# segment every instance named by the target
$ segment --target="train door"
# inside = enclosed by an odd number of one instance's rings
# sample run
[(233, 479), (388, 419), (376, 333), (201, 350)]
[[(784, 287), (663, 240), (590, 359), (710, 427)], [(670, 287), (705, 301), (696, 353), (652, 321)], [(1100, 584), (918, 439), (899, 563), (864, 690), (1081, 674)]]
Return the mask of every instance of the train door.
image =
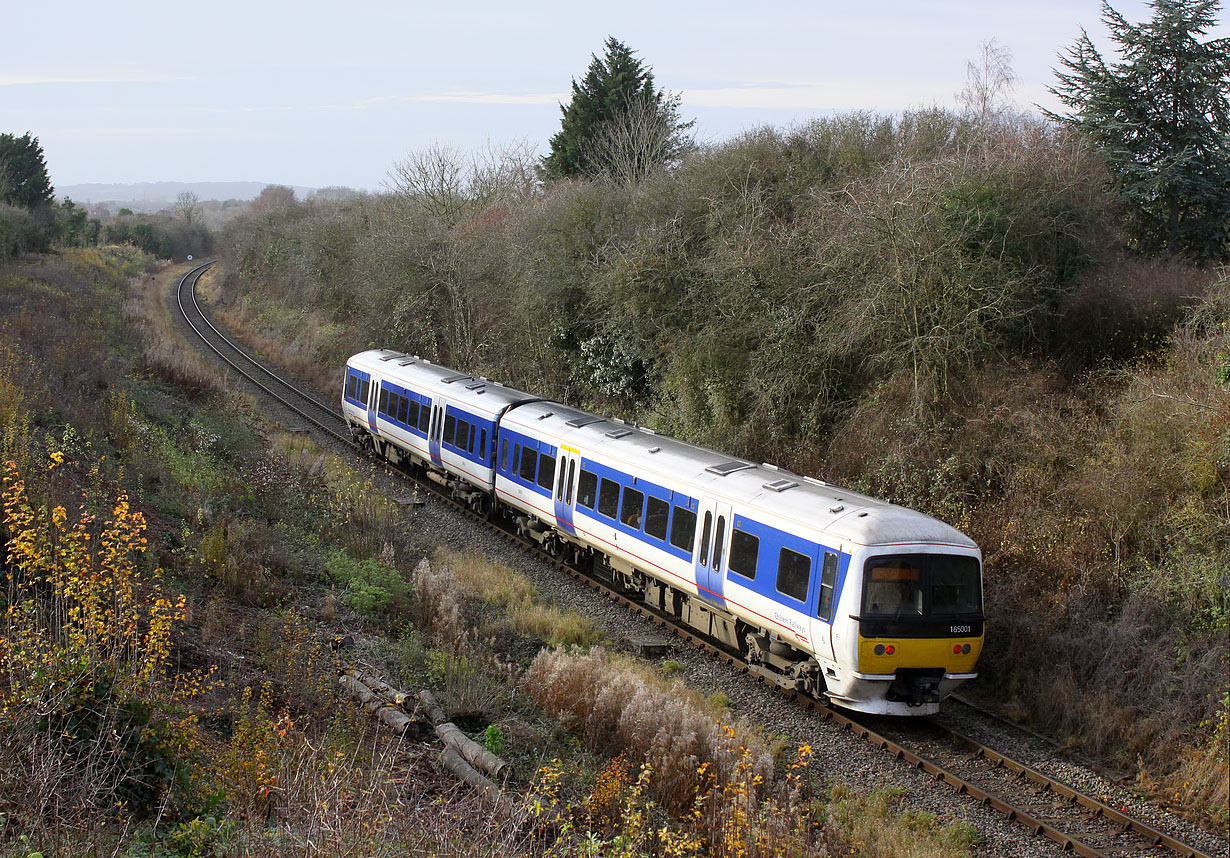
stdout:
[(577, 482), (581, 465), (581, 457), (578, 451), (561, 445), (558, 449), (554, 495), (554, 511), (559, 527), (567, 533), (575, 535), (575, 529), (573, 523), (573, 512), (575, 508)]
[(700, 597), (719, 606), (725, 607), (724, 590), (725, 566), (729, 545), (731, 525), (731, 507), (729, 503), (709, 498), (703, 498), (700, 507), (700, 535), (694, 561), (694, 569)]
[(835, 659), (833, 633), (834, 623), (841, 582), (849, 562), (849, 556), (839, 551), (834, 551), (821, 545), (819, 551), (819, 572), (814, 577), (819, 585), (817, 595), (812, 603), (815, 607), (811, 630), (813, 645), (818, 656)]
[(379, 380), (374, 380), (369, 386), (368, 395), (366, 403), (366, 412), (369, 427), (373, 435), (378, 436), (379, 432), (377, 422), (377, 414), (375, 405), (378, 399), (380, 384)]
[(431, 407), (431, 415), (428, 434), (428, 444), (429, 452), (432, 462), (437, 465), (442, 465), (441, 448), (441, 441), (443, 434), (443, 429), (446, 413), (446, 405), (442, 397), (434, 397)]

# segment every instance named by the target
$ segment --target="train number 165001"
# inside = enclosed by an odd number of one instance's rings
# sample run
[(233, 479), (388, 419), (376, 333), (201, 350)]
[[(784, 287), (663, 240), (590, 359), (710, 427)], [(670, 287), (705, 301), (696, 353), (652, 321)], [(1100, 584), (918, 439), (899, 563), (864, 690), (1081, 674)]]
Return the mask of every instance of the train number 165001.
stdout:
[(971, 633), (972, 629), (970, 625), (950, 625), (950, 634), (957, 635), (967, 635)]

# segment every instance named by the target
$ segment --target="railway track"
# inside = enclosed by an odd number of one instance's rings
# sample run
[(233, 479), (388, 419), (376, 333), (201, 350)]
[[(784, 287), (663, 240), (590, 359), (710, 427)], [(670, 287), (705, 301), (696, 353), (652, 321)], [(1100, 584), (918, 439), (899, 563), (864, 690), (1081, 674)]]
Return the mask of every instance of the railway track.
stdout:
[[(1159, 847), (1184, 858), (1213, 858), (1098, 799), (1007, 756), (932, 718), (907, 722), (843, 712), (803, 694), (783, 691), (784, 695), (910, 765), (1029, 829), (1036, 836), (1047, 837), (1063, 851), (1090, 858), (1158, 857)], [(197, 281), (213, 262), (196, 267), (180, 278), (176, 300), (186, 323), (224, 363), (320, 431), (363, 456), (368, 453), (352, 441), (338, 410), (302, 391), (249, 354), (214, 326), (198, 305), (195, 289)], [(623, 593), (593, 575), (563, 562), (444, 494), (435, 483), (386, 465), (388, 471), (414, 480), (416, 485), (453, 509), (572, 576), (693, 645), (780, 689), (758, 667), (748, 664), (738, 652), (697, 635), (668, 616)]]

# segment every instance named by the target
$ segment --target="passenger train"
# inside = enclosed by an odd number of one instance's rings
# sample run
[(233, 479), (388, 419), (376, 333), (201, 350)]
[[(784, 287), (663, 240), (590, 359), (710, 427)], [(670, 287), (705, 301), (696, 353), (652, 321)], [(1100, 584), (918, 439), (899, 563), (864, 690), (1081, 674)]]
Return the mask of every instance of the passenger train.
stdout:
[(932, 714), (959, 683), (973, 678), (984, 637), (980, 549), (966, 535), (932, 517), (767, 464), (744, 461), (395, 351), (370, 349), (346, 362), (342, 407), (353, 438), (393, 465), (419, 468), (480, 514), (506, 517), (527, 537), (552, 554), (591, 567), (626, 592), (743, 654), (750, 669), (778, 684), (857, 711), (895, 715)]

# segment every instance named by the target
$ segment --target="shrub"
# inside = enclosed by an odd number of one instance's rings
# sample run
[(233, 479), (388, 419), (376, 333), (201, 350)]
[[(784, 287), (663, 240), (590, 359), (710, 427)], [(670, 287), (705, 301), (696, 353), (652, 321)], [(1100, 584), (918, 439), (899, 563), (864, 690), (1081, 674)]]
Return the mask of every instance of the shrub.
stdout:
[[(137, 557), (146, 550), (145, 522), (121, 490), (101, 527), (86, 512), (74, 523), (63, 506), (33, 506), (17, 468), (10, 462), (5, 470), (3, 500), (11, 585), (0, 641), (4, 658), (4, 689), (0, 696), (0, 719), (11, 738), (0, 759), (4, 767), (0, 794), (15, 786), (26, 794), (18, 806), (73, 819), (82, 814), (107, 816), (120, 810), (142, 818), (169, 805), (172, 813), (190, 808), (196, 740), (183, 704), (206, 686), (200, 674), (169, 679), (172, 638), (185, 619), (185, 600), (162, 591), (159, 569), (147, 576), (139, 571)], [(59, 468), (64, 456), (53, 452), (50, 469)]]
[(703, 782), (696, 773), (702, 763), (721, 781), (729, 777), (740, 761), (739, 747), (748, 749), (750, 764), (762, 778), (772, 774), (772, 757), (765, 743), (746, 725), (722, 726), (707, 705), (692, 699), (678, 686), (668, 684), (648, 671), (637, 671), (630, 662), (613, 658), (599, 647), (582, 656), (559, 648), (540, 651), (524, 677), (526, 690), (539, 705), (575, 729), (592, 749), (616, 754), (627, 751), (653, 768), (655, 790), (668, 809), (680, 814), (691, 805)]
[(358, 612), (370, 617), (388, 617), (401, 614), (410, 602), (412, 586), (399, 571), (374, 559), (358, 560), (345, 551), (334, 551), (329, 554), (326, 563), (327, 572), (337, 581), (346, 586), (346, 601)]

